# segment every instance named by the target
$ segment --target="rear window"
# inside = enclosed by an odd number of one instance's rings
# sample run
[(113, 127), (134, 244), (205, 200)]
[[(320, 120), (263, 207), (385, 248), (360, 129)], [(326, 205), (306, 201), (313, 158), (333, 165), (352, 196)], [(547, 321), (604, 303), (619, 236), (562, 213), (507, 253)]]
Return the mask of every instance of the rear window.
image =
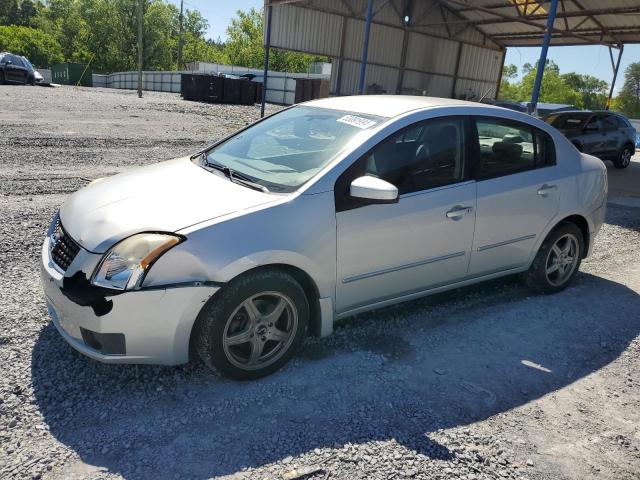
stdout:
[(617, 115), (612, 115), (612, 117), (616, 122), (620, 128), (627, 128), (631, 127), (631, 125), (629, 121), (625, 118), (621, 116)]
[(551, 115), (547, 118), (547, 122), (556, 128), (561, 129), (572, 129), (583, 128), (586, 123), (591, 115), (588, 113), (578, 113), (574, 114), (563, 114)]

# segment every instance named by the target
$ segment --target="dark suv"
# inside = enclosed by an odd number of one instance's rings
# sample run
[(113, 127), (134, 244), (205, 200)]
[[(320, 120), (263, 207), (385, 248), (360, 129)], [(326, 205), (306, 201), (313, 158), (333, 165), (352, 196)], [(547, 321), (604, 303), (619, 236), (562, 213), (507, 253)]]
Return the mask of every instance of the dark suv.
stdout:
[(0, 52), (0, 83), (18, 83), (25, 84), (29, 83), (33, 84), (35, 80), (33, 76), (32, 71), (24, 61), (22, 57), (6, 52)]
[(545, 118), (547, 122), (559, 130), (582, 152), (593, 155), (603, 160), (611, 160), (616, 168), (622, 169), (627, 167), (630, 163), (631, 158), (635, 153), (636, 130), (624, 116), (606, 111), (587, 112), (583, 111), (575, 111), (552, 114)]

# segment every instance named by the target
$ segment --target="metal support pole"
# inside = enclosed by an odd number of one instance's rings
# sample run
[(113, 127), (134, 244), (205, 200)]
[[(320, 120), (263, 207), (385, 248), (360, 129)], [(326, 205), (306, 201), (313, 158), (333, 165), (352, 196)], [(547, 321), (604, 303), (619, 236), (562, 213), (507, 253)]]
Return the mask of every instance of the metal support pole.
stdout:
[(267, 19), (266, 33), (265, 36), (266, 36), (264, 48), (264, 63), (263, 78), (262, 93), (261, 114), (261, 118), (264, 117), (265, 108), (267, 91), (267, 81), (269, 61), (270, 43), (271, 31), (272, 9), (271, 3), (269, 4), (266, 11)]
[(458, 42), (458, 47), (457, 51), (455, 69), (453, 78), (451, 94), (451, 98), (455, 99), (456, 97), (457, 84), (458, 80), (459, 70), (463, 45), (461, 42)]
[(142, 80), (143, 58), (143, 8), (144, 0), (139, 0), (138, 5), (138, 40), (137, 44), (138, 48), (138, 97), (142, 99), (142, 87), (143, 83)]
[(531, 99), (531, 113), (535, 112), (537, 105), (546, 62), (548, 49), (551, 39), (557, 8), (558, 0), (552, 0), (549, 8), (546, 28), (544, 36), (543, 44), (541, 53), (537, 68), (537, 72)]
[(405, 25), (403, 33), (403, 41), (401, 53), (400, 63), (400, 67), (398, 73), (396, 88), (396, 94), (402, 94), (406, 64), (407, 49), (408, 45), (409, 33), (409, 28)]
[(624, 44), (620, 44), (619, 51), (617, 61), (614, 68), (614, 73), (609, 93), (605, 108), (605, 110), (610, 110), (611, 102), (617, 77), (619, 69), (624, 48)]
[(498, 79), (496, 84), (495, 99), (497, 100), (499, 96), (500, 92), (500, 89), (502, 85), (502, 78), (504, 70), (504, 66), (506, 57), (506, 48), (503, 47), (501, 61), (501, 65), (500, 67)]
[(373, 0), (368, 0), (367, 13), (365, 22), (364, 41), (361, 61), (359, 78), (358, 89), (358, 94), (363, 94), (364, 92), (365, 79), (369, 40), (371, 24), (373, 16)]
[(179, 36), (177, 56), (177, 69), (180, 70), (182, 69), (183, 59), (182, 60), (183, 46), (183, 0), (181, 0), (180, 6), (179, 25)]
[(342, 17), (341, 40), (337, 68), (335, 95), (340, 96), (342, 92), (342, 78), (344, 66), (344, 52), (346, 39), (347, 25), (348, 18), (345, 16)]

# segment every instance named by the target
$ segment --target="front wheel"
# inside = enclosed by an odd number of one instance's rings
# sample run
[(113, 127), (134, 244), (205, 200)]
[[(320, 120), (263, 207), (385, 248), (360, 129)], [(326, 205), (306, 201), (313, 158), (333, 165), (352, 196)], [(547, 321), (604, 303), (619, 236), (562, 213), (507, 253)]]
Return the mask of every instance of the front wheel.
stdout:
[(623, 147), (621, 151), (619, 152), (618, 156), (614, 161), (614, 166), (618, 169), (622, 169), (626, 168), (630, 165), (631, 159), (633, 155), (633, 151), (632, 147), (628, 146)]
[(584, 239), (581, 231), (574, 223), (564, 223), (554, 229), (545, 240), (539, 250), (529, 270), (525, 275), (525, 280), (528, 286), (534, 290), (546, 294), (559, 292), (568, 286), (576, 274), (580, 266), (584, 247)]
[(295, 279), (283, 272), (276, 270), (264, 270), (243, 276), (227, 285), (205, 305), (197, 319), (194, 333), (196, 351), (207, 366), (227, 377), (238, 380), (248, 380), (263, 377), (280, 369), (291, 357), (300, 346), (306, 334), (309, 318), (309, 305), (304, 291)]

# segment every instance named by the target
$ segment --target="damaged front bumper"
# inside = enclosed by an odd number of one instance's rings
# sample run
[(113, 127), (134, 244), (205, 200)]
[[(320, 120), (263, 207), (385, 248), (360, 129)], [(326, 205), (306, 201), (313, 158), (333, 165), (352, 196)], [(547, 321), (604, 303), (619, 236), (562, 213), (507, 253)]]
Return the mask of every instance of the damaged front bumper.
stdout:
[[(89, 286), (87, 279), (102, 256), (82, 250), (64, 275), (57, 269), (50, 258), (48, 237), (42, 247), (41, 270), (41, 281), (52, 321), (64, 339), (74, 348), (86, 356), (105, 363), (141, 363), (175, 365), (188, 362), (190, 336), (195, 319), (205, 303), (221, 287), (207, 284), (197, 285), (182, 285), (115, 293)], [(78, 282), (69, 293), (69, 278), (84, 278), (86, 286)], [(82, 288), (91, 289), (83, 296)]]

